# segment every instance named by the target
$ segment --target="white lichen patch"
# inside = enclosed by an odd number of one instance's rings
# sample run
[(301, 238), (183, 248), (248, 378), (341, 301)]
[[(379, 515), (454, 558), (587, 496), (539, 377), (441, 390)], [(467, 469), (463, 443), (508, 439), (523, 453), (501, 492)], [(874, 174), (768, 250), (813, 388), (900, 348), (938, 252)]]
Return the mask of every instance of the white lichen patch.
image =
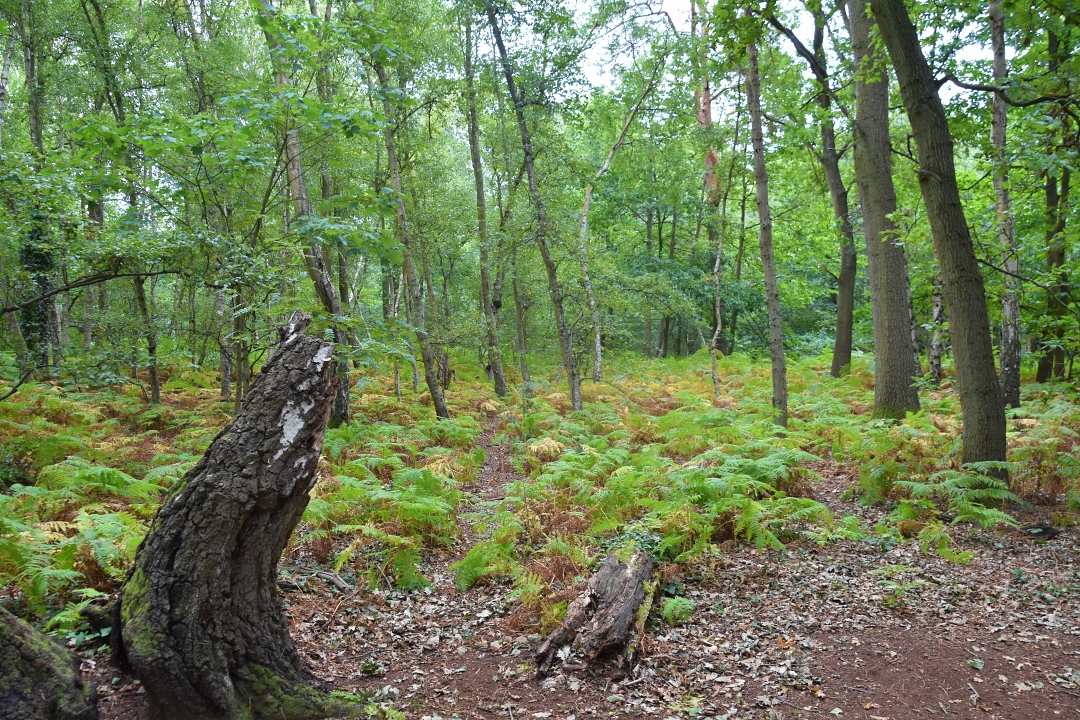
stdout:
[(282, 434), (280, 441), (282, 448), (276, 453), (271, 462), (276, 461), (294, 441), (305, 424), (304, 416), (316, 405), (311, 401), (304, 401), (298, 407), (291, 399), (282, 410), (280, 421), (282, 429)]
[(329, 344), (323, 344), (311, 361), (317, 366), (317, 369), (321, 372), (324, 365), (332, 359), (333, 350), (333, 346)]

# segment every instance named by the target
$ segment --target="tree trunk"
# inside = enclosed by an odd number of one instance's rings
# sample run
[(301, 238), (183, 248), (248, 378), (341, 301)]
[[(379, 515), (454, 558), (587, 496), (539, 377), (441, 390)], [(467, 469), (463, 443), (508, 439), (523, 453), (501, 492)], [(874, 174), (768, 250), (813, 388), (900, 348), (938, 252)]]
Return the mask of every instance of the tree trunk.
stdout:
[(523, 383), (531, 383), (527, 360), (527, 338), (526, 313), (530, 305), (526, 294), (521, 290), (515, 261), (512, 280), (512, 285), (515, 302), (515, 320), (520, 369), (522, 374)]
[[(412, 251), (412, 238), (406, 216), (395, 143), (393, 125), (387, 124), (383, 129), (391, 186), (395, 196), (395, 211), (403, 247), (403, 268), (411, 302), (408, 307), (424, 364), (424, 376), (431, 395), (437, 417), (445, 419), (450, 417), (437, 372), (437, 361), (426, 326), (423, 294), (417, 276)], [(376, 63), (375, 68), (383, 93), (383, 109), (387, 118), (394, 117), (389, 98), (389, 86), (386, 73), (381, 64)], [(414, 369), (414, 387), (416, 382)]]
[(2, 62), (2, 69), (0, 69), (0, 147), (2, 147), (2, 134), (4, 122), (4, 117), (7, 105), (11, 62), (13, 56), (15, 44), (15, 33), (9, 33), (8, 40), (5, 46)]
[(219, 330), (219, 360), (220, 382), (220, 398), (226, 401), (230, 399), (232, 392), (231, 388), (233, 348), (232, 337), (232, 320), (226, 320), (225, 312), (226, 308), (226, 294), (224, 288), (219, 288), (215, 296), (215, 314), (217, 318), (216, 326)]
[(531, 139), (524, 113), (524, 103), (516, 87), (513, 71), (497, 20), (494, 7), (489, 0), (485, 6), (488, 18), (498, 50), (510, 97), (514, 107), (521, 136), (524, 161), (529, 185), (530, 195), (537, 213), (536, 240), (545, 266), (561, 350), (563, 366), (566, 371), (572, 406), (576, 412), (583, 408), (580, 388), (580, 380), (577, 369), (570, 330), (565, 318), (562, 291), (558, 282), (556, 266), (547, 241), (548, 223), (547, 210), (539, 190)]
[(632, 661), (634, 635), (642, 631), (643, 620), (649, 611), (640, 612), (643, 603), (651, 604), (653, 594), (648, 586), (656, 570), (656, 564), (646, 552), (636, 552), (624, 562), (619, 560), (617, 553), (611, 552), (601, 567), (590, 579), (586, 588), (568, 607), (561, 623), (538, 648), (535, 655), (538, 674), (543, 676), (549, 673), (560, 649), (573, 643), (580, 649), (587, 660), (593, 662), (617, 652), (622, 665)]
[(788, 415), (788, 396), (782, 320), (773, 246), (772, 226), (762, 127), (762, 115), (760, 97), (760, 82), (757, 45), (752, 43), (748, 47), (747, 97), (751, 123), (751, 136), (753, 148), (756, 197), (759, 220), (759, 248), (762, 261), (769, 332), (769, 342), (772, 370), (772, 402), (775, 414), (775, 424), (787, 427)]
[(963, 419), (963, 462), (1004, 461), (1006, 457), (1006, 426), (1003, 400), (995, 366), (982, 276), (976, 259), (955, 176), (952, 139), (934, 78), (923, 54), (917, 32), (912, 24), (902, 0), (873, 0), (872, 6), (897, 76), (919, 153), (919, 181), (931, 228), (933, 242), (941, 267)]
[[(994, 93), (991, 132), (995, 170), (993, 179), (996, 199), (996, 218), (1000, 242), (1002, 247), (1005, 290), (1002, 300), (1002, 331), (1000, 347), (1000, 376), (1004, 401), (1011, 407), (1020, 407), (1020, 370), (1021, 348), (1019, 309), (1020, 283), (1014, 219), (1011, 207), (1008, 162), (1006, 151), (1007, 119), (1007, 104), (1000, 94)], [(1005, 56), (1005, 23), (1001, 0), (988, 0), (989, 19), (993, 61), (994, 86), (1003, 87), (1007, 81), (1008, 73)]]
[(932, 309), (932, 317), (933, 333), (929, 353), (929, 366), (931, 378), (935, 386), (940, 386), (942, 379), (942, 361), (944, 346), (944, 327), (945, 319), (943, 301), (941, 290), (942, 285), (939, 272), (935, 272), (933, 280)]
[(150, 403), (155, 404), (160, 404), (160, 386), (157, 363), (157, 334), (154, 325), (154, 319), (149, 309), (145, 292), (145, 277), (139, 276), (134, 277), (134, 286), (137, 303), (144, 327), (143, 334), (147, 344), (148, 358), (148, 370), (151, 389)]
[(327, 694), (295, 650), (275, 583), (278, 562), (291, 534), (307, 506), (338, 379), (332, 377), (333, 345), (302, 334), (311, 317), (297, 311), (280, 333), (281, 342), (252, 385), (235, 420), (217, 436), (198, 464), (187, 473), (158, 510), (123, 586), (118, 611), (123, 652), (144, 685), (152, 705), (171, 720), (217, 720), (221, 718), (312, 718), (334, 716), (362, 708)]
[[(643, 352), (647, 357), (651, 357), (655, 355), (655, 347), (653, 339), (653, 330), (651, 308), (651, 304), (646, 300), (643, 315)], [(651, 259), (652, 255), (653, 241), (653, 209), (650, 207), (646, 209), (646, 256)]]
[(874, 337), (875, 388), (874, 411), (875, 417), (901, 419), (910, 411), (917, 411), (920, 407), (918, 393), (912, 379), (919, 374), (911, 333), (912, 322), (908, 273), (903, 246), (896, 242), (897, 230), (890, 217), (896, 210), (896, 200), (891, 171), (888, 104), (888, 80), (883, 59), (870, 46), (871, 23), (861, 0), (850, 2), (851, 35), (855, 66), (859, 69), (856, 82), (855, 155), (855, 171), (861, 200), (870, 276)]
[[(338, 319), (344, 316), (342, 305), (324, 257), (323, 249), (316, 237), (312, 237), (303, 250), (306, 270), (313, 284), (317, 296), (324, 309), (334, 320), (333, 330), (336, 344), (343, 346), (352, 344), (347, 330), (340, 326)], [(285, 142), (285, 161), (287, 180), (296, 219), (308, 218), (314, 215), (303, 172), (299, 131), (287, 121), (282, 129)], [(337, 394), (330, 419), (330, 427), (336, 427), (349, 421), (349, 395), (350, 385), (347, 359), (340, 357), (334, 360), (333, 371), (340, 381), (336, 386)], [(264, 36), (271, 54), (276, 87), (284, 89), (288, 84), (288, 79), (282, 67), (278, 52), (281, 43), (264, 27)], [(267, 17), (275, 12), (262, 0), (258, 0), (259, 12)]]
[(507, 388), (501, 351), (498, 340), (497, 312), (492, 301), (487, 225), (486, 200), (480, 151), (476, 93), (474, 83), (472, 28), (472, 16), (466, 19), (465, 69), (468, 109), (467, 115), (469, 147), (477, 200), (477, 223), (480, 254), (481, 308), (486, 334), (487, 356), (496, 396), (506, 397)]
[(97, 717), (95, 688), (80, 677), (78, 657), (53, 638), (38, 631), (29, 624), (0, 607), (0, 715), (6, 720), (93, 720)]

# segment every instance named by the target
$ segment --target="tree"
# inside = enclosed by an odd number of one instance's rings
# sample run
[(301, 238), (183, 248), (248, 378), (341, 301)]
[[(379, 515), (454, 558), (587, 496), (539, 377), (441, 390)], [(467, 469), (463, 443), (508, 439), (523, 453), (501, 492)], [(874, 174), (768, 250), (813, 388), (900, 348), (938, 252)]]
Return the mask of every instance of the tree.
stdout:
[(256, 377), (233, 423), (217, 436), (200, 461), (184, 476), (160, 507), (128, 573), (114, 618), (118, 618), (123, 654), (145, 686), (152, 705), (178, 720), (210, 720), (224, 717), (311, 718), (352, 714), (359, 706), (329, 695), (300, 658), (292, 641), (276, 585), (276, 565), (309, 499), (338, 380), (332, 374), (333, 345), (303, 334), (312, 317), (297, 311), (280, 333), (280, 344)]
[(763, 269), (768, 322), (769, 348), (772, 366), (772, 400), (776, 424), (786, 428), (788, 420), (788, 395), (782, 319), (775, 261), (767, 168), (765, 158), (760, 91), (760, 79), (757, 44), (752, 41), (747, 47), (748, 62), (746, 74), (748, 108), (750, 115), (757, 203), (759, 222), (759, 247)]
[(870, 21), (861, 0), (852, 0), (850, 7), (851, 38), (856, 72), (856, 114), (854, 126), (855, 145), (854, 158), (856, 178), (860, 194), (871, 284), (871, 297), (873, 316), (875, 382), (874, 413), (876, 417), (903, 418), (907, 412), (920, 409), (918, 394), (913, 382), (919, 371), (912, 335), (911, 301), (906, 259), (897, 227), (891, 218), (897, 207), (892, 175), (888, 104), (888, 79), (879, 54), (874, 52), (870, 43)]
[(1006, 457), (1006, 427), (1003, 400), (995, 366), (983, 280), (975, 254), (956, 181), (952, 138), (933, 76), (923, 54), (920, 41), (902, 0), (872, 0), (872, 7), (895, 70), (919, 154), (919, 184), (927, 210), (935, 252), (941, 265), (944, 295), (955, 359), (955, 367), (963, 416), (963, 462), (1004, 461)]

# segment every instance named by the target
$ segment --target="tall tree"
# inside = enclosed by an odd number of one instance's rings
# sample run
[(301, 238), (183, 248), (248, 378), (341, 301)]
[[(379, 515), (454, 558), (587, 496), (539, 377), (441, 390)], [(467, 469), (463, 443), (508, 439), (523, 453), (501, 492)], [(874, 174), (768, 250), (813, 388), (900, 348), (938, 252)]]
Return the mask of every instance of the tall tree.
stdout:
[(940, 262), (963, 419), (963, 462), (1006, 460), (1006, 426), (1003, 400), (995, 366), (983, 280), (974, 251), (956, 180), (952, 138), (936, 82), (926, 61), (918, 35), (902, 0), (872, 0), (872, 7), (895, 70), (919, 154), (919, 184), (927, 210), (935, 252)]
[(874, 340), (875, 385), (874, 412), (876, 417), (901, 418), (920, 407), (918, 393), (913, 381), (919, 373), (911, 332), (912, 318), (909, 281), (905, 253), (892, 217), (896, 210), (896, 196), (892, 178), (888, 101), (889, 85), (883, 58), (870, 44), (871, 23), (862, 0), (852, 0), (850, 7), (851, 36), (856, 72), (856, 102), (854, 164), (861, 202), (870, 276)]
[(492, 301), (489, 241), (487, 226), (486, 199), (484, 189), (484, 174), (481, 159), (479, 136), (479, 123), (477, 111), (477, 98), (474, 81), (472, 26), (473, 18), (470, 12), (465, 19), (466, 40), (464, 58), (467, 98), (467, 128), (471, 162), (476, 192), (477, 214), (477, 228), (480, 253), (481, 308), (487, 344), (487, 356), (497, 396), (505, 397), (507, 390), (501, 351), (498, 340), (497, 310)]
[[(991, 140), (994, 151), (994, 171), (993, 180), (996, 202), (996, 219), (1003, 257), (1005, 292), (1002, 298), (1002, 330), (1000, 346), (1000, 374), (1003, 397), (1007, 404), (1014, 408), (1020, 405), (1020, 373), (1021, 347), (1019, 305), (1020, 280), (1014, 219), (1011, 204), (1007, 150), (1007, 102), (1001, 93), (994, 93), (992, 103)], [(1001, 0), (989, 0), (988, 8), (993, 65), (994, 85), (1003, 88), (1008, 78), (1005, 54), (1005, 21)]]
[(531, 137), (524, 113), (525, 103), (516, 85), (513, 67), (509, 58), (493, 4), (488, 0), (486, 6), (489, 23), (493, 33), (511, 101), (513, 105), (521, 137), (524, 162), (530, 195), (537, 217), (535, 237), (545, 267), (564, 367), (567, 377), (573, 410), (578, 411), (583, 407), (580, 388), (580, 379), (577, 368), (570, 329), (565, 317), (563, 294), (558, 282), (557, 269), (548, 244), (549, 223), (546, 206), (541, 195), (535, 165), (535, 158)]
[(759, 222), (759, 247), (764, 275), (765, 297), (768, 320), (769, 347), (772, 369), (772, 400), (776, 424), (786, 428), (788, 421), (788, 393), (782, 319), (774, 250), (771, 211), (769, 204), (769, 189), (763, 137), (758, 50), (756, 43), (752, 42), (747, 47), (748, 61), (746, 80), (748, 108), (751, 120), (751, 140), (753, 149), (754, 171)]

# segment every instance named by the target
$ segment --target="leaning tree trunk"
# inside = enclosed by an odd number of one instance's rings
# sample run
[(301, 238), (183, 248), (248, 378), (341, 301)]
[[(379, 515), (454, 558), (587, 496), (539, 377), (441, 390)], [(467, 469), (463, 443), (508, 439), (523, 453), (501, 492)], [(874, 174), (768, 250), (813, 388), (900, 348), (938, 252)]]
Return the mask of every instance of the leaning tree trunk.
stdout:
[(873, 0), (872, 5), (882, 36), (893, 63), (919, 154), (919, 183), (927, 211), (935, 251), (940, 263), (963, 420), (963, 462), (1006, 461), (1006, 423), (1003, 398), (995, 366), (983, 280), (975, 254), (956, 179), (951, 134), (933, 75), (923, 53), (921, 43), (902, 0)]
[(338, 381), (332, 374), (333, 345), (302, 333), (312, 318), (298, 311), (280, 332), (281, 343), (253, 382), (233, 423), (219, 433), (201, 460), (185, 475), (159, 509), (122, 588), (118, 616), (124, 655), (144, 684), (151, 703), (172, 720), (217, 720), (221, 718), (316, 718), (350, 713), (353, 703), (330, 696), (300, 658), (293, 643), (275, 584), (277, 564), (292, 532), (307, 506)]
[(507, 85), (508, 92), (514, 107), (522, 142), (523, 160), (527, 175), (530, 195), (537, 214), (536, 239), (546, 271), (560, 345), (563, 366), (566, 372), (573, 410), (580, 411), (583, 407), (580, 386), (580, 380), (574, 352), (571, 331), (565, 317), (563, 295), (557, 276), (557, 266), (551, 254), (548, 241), (549, 225), (546, 207), (540, 194), (531, 139), (524, 113), (525, 102), (517, 88), (512, 68), (497, 19), (494, 5), (488, 0), (485, 7)]
[(747, 95), (751, 124), (751, 137), (753, 148), (756, 197), (759, 219), (759, 247), (762, 261), (769, 332), (769, 345), (772, 368), (772, 401), (776, 424), (786, 428), (788, 421), (788, 395), (782, 319), (773, 246), (772, 224), (769, 203), (767, 168), (765, 163), (757, 47), (752, 42), (748, 47)]
[(79, 660), (73, 653), (58, 642), (0, 607), (0, 716), (6, 720), (92, 720), (97, 717), (95, 688), (83, 681), (79, 672)]

